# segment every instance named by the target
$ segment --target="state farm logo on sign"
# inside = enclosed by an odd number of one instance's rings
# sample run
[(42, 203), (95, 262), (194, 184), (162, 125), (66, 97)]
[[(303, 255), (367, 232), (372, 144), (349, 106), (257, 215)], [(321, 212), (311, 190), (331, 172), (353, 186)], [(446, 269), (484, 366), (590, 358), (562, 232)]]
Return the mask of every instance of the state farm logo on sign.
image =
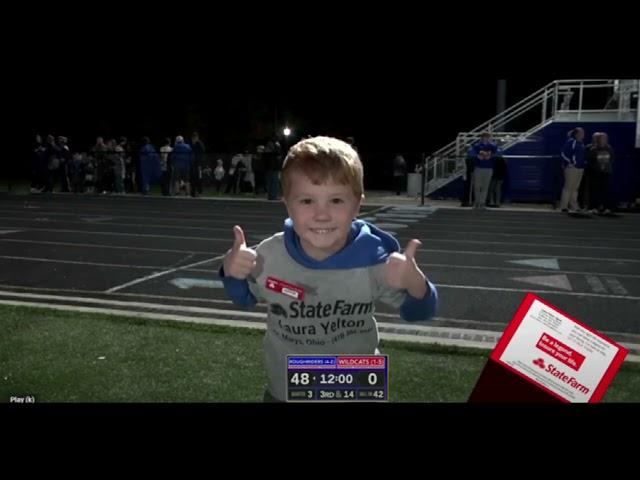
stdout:
[(537, 366), (542, 369), (546, 368), (545, 367), (545, 364), (543, 359), (541, 358), (537, 358), (537, 359), (533, 361), (533, 364)]
[(576, 377), (567, 374), (563, 371), (556, 367), (552, 364), (548, 364), (544, 371), (552, 376), (568, 385), (582, 394), (585, 395), (589, 394), (591, 389), (585, 385), (581, 384)]
[(545, 361), (541, 358), (536, 358), (532, 363), (547, 373), (563, 382), (567, 384), (574, 389), (585, 395), (589, 393), (590, 389), (584, 385), (578, 382), (578, 381), (575, 377), (567, 375), (566, 373), (556, 367), (552, 364), (545, 364)]

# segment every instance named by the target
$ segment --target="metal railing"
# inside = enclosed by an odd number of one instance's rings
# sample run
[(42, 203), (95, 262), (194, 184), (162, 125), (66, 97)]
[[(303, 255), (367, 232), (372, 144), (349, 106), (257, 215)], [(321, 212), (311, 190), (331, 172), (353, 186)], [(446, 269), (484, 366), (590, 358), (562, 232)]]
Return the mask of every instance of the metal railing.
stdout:
[[(507, 109), (467, 132), (460, 132), (453, 141), (426, 157), (425, 180), (427, 184), (424, 194), (429, 194), (464, 174), (465, 166), (464, 160), (468, 150), (479, 138), (483, 132), (489, 132), (498, 143), (501, 149), (505, 150), (524, 140), (553, 121), (560, 114), (575, 114), (576, 121), (580, 121), (583, 114), (594, 112), (613, 111), (617, 110), (619, 117), (630, 110), (630, 100), (633, 92), (638, 92), (640, 80), (581, 79), (577, 80), (556, 80), (535, 91)], [(510, 131), (506, 128), (516, 122), (527, 123), (523, 131)], [(532, 115), (528, 122), (523, 122), (524, 115)], [(537, 116), (534, 109), (539, 109)]]

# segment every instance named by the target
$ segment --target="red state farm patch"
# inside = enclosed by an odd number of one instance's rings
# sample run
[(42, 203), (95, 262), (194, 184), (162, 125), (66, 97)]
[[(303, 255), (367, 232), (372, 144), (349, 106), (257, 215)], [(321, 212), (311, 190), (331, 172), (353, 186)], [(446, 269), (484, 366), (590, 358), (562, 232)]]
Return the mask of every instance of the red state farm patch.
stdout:
[(289, 296), (298, 300), (304, 300), (304, 289), (298, 286), (289, 283), (279, 279), (272, 277), (267, 277), (265, 284), (266, 288), (273, 291)]

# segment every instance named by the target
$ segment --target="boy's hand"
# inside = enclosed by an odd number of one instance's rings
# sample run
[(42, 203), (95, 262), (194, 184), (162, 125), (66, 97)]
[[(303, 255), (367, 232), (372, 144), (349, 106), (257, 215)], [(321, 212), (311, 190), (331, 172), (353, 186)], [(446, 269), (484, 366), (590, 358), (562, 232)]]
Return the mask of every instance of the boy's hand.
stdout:
[(422, 300), (427, 292), (427, 288), (424, 275), (415, 262), (415, 254), (421, 243), (418, 239), (411, 239), (407, 245), (403, 254), (395, 252), (389, 256), (383, 269), (383, 277), (386, 284), (390, 287), (396, 289), (406, 289), (412, 297)]
[(223, 265), (225, 276), (229, 276), (241, 280), (246, 279), (256, 265), (257, 253), (253, 250), (247, 247), (243, 231), (240, 226), (235, 225), (233, 228), (235, 239), (232, 247), (225, 256), (223, 261)]

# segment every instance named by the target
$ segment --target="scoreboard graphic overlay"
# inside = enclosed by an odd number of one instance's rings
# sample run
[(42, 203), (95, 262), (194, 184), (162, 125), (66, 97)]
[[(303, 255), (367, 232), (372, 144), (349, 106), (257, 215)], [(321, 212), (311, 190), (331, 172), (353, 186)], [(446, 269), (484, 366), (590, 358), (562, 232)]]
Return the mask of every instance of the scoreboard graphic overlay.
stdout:
[(316, 402), (337, 401), (342, 402), (365, 401), (388, 401), (388, 355), (287, 355), (287, 401), (292, 402)]

